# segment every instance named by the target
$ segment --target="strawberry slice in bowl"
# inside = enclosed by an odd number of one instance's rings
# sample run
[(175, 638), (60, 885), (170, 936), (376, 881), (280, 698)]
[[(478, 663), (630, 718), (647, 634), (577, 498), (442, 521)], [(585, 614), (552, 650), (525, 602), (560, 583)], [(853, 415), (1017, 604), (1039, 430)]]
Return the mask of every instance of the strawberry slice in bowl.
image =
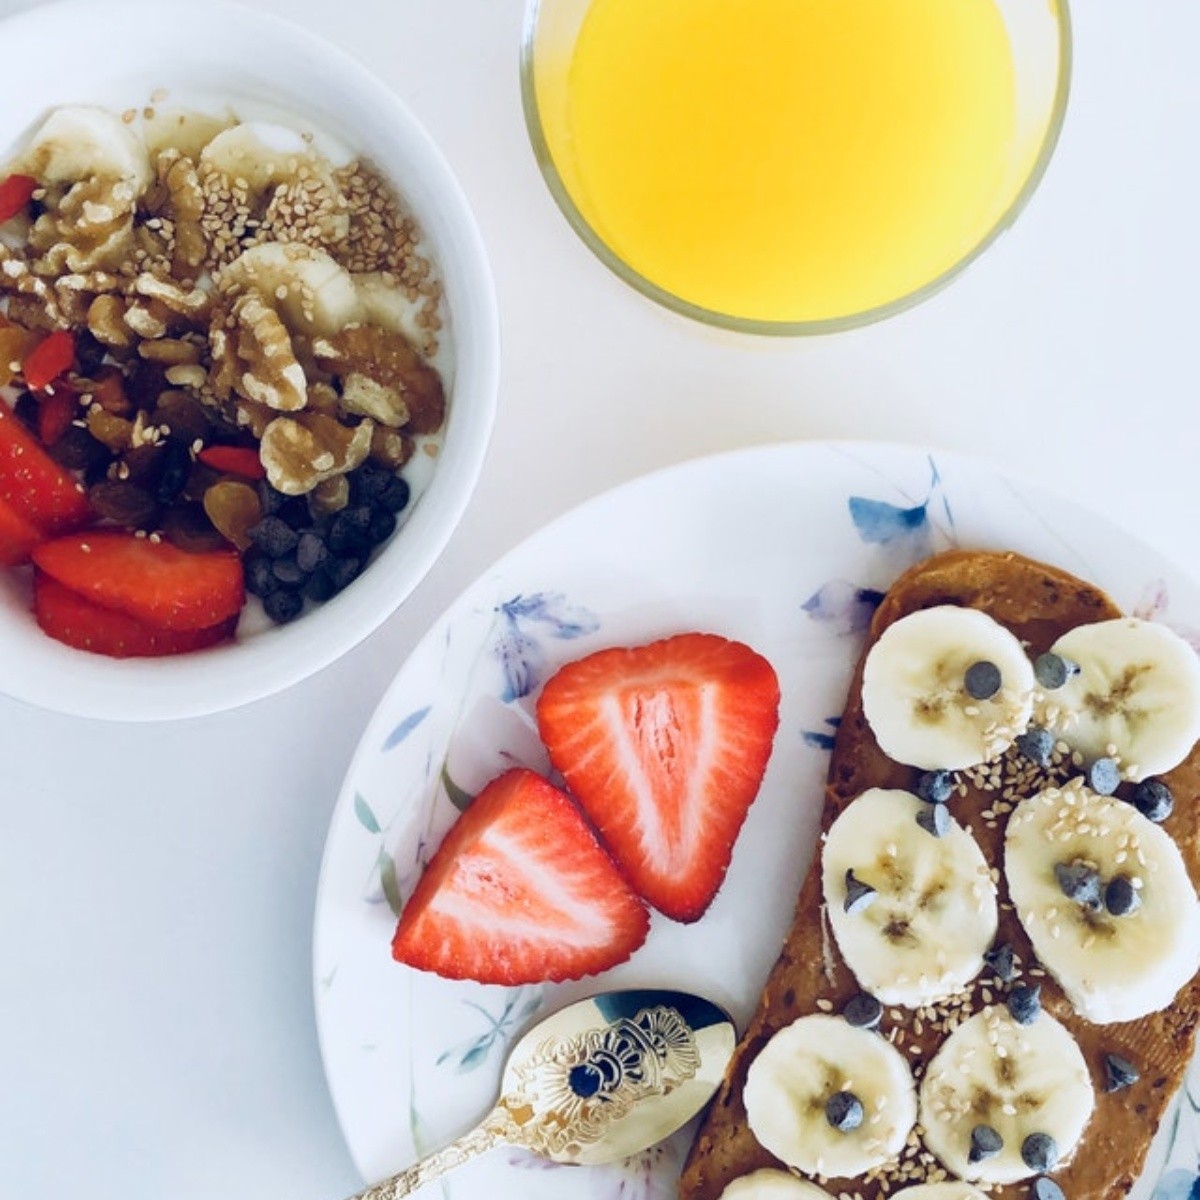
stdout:
[(233, 549), (189, 553), (169, 543), (117, 530), (98, 529), (57, 538), (35, 548), (32, 555), (36, 567), (65, 587), (101, 607), (116, 610), (154, 628), (181, 631), (208, 629), (238, 615), (244, 603), (245, 595), (241, 559)]
[(719, 890), (732, 858), (734, 844), (766, 769), (778, 723), (780, 692), (776, 674), (766, 659), (744, 644), (706, 633), (684, 633), (639, 647), (602, 650), (562, 667), (546, 684), (537, 702), (537, 726), (552, 760), (638, 893), (665, 915), (684, 922), (699, 920)]
[(39, 570), (34, 576), (34, 615), (40, 628), (52, 638), (69, 646), (114, 658), (136, 658), (159, 657), (192, 652), (214, 646), (232, 637), (237, 619), (233, 616), (212, 627), (192, 630), (173, 630), (157, 628), (119, 611), (105, 608), (72, 591)]
[(530, 770), (515, 767), (496, 778), (478, 794), (444, 839), (402, 910), (392, 944), (392, 956), (399, 962), (449, 978), (511, 985), (582, 978), (626, 961), (645, 940), (650, 925), (647, 910), (622, 877), (580, 812), (566, 795)]
[(26, 520), (50, 535), (69, 532), (89, 524), (96, 517), (81, 485), (74, 476), (51, 458), (5, 403), (0, 402), (0, 499)]

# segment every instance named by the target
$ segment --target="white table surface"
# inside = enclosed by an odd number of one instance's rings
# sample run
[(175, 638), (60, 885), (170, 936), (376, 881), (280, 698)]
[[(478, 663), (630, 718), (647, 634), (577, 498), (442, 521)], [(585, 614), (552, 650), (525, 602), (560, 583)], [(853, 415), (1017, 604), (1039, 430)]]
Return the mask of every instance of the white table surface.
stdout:
[[(336, 1124), (319, 1063), (310, 990), (310, 928), (321, 848), (337, 789), (362, 727), (393, 674), (429, 623), (494, 558), (572, 504), (652, 468), (721, 449), (781, 440), (867, 437), (975, 451), (1016, 472), (1046, 475), (1199, 572), (1197, 435), (1200, 349), (1194, 281), (1200, 258), (1195, 132), (1200, 114), (1200, 6), (1189, 0), (1079, 0), (1071, 113), (1051, 172), (1016, 228), (952, 287), (919, 309), (864, 331), (808, 341), (775, 342), (719, 335), (658, 310), (618, 283), (573, 236), (544, 189), (526, 142), (517, 89), (516, 49), (523, 0), (258, 0), (318, 31), (356, 55), (400, 93), (440, 142), (472, 200), (493, 258), (503, 322), (505, 366), (498, 424), (476, 497), (444, 556), (401, 612), (343, 661), (283, 695), (209, 720), (136, 727), (69, 719), (0, 699), (0, 1197), (15, 1200), (334, 1200), (359, 1186)], [(0, 0), (0, 16), (30, 2)]]

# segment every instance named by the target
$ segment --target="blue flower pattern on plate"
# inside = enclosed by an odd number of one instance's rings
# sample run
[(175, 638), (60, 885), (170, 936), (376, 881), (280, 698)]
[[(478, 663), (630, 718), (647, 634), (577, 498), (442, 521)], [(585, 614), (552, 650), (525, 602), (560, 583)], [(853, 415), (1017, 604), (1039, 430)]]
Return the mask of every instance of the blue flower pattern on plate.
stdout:
[(502, 629), (496, 640), (495, 652), (503, 671), (505, 682), (502, 697), (507, 703), (529, 695), (540, 682), (545, 656), (540, 640), (532, 632), (539, 627), (550, 637), (561, 640), (572, 640), (595, 632), (599, 627), (599, 620), (587, 610), (570, 606), (561, 594), (539, 592), (528, 595), (518, 595), (497, 606), (495, 610), (502, 620)]

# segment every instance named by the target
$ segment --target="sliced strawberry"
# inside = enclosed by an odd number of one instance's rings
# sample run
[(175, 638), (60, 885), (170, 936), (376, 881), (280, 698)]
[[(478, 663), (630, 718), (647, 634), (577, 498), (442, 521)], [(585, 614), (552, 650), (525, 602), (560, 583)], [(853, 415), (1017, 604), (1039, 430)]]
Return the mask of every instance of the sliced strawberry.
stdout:
[(637, 648), (604, 650), (565, 666), (547, 682), (537, 703), (538, 726), (552, 761), (601, 834), (635, 889), (653, 906), (679, 921), (694, 921), (704, 913), (725, 878), (736, 838), (765, 772), (778, 722), (779, 684), (771, 664), (747, 646), (711, 634), (687, 633)]
[(391, 949), (397, 961), (450, 978), (509, 985), (580, 978), (625, 961), (645, 940), (650, 918), (570, 799), (535, 773), (517, 767), (486, 785), (446, 836), (401, 914)]
[(12, 174), (0, 181), (0, 223), (6, 222), (26, 209), (38, 185), (37, 180), (30, 176), (21, 174)]
[(4, 501), (0, 500), (0, 566), (12, 566), (27, 562), (32, 549), (44, 539), (40, 531)]
[(51, 535), (79, 528), (93, 520), (94, 514), (81, 486), (73, 475), (55, 463), (4, 403), (0, 403), (0, 499), (6, 502), (19, 514)]
[(265, 479), (266, 472), (258, 450), (250, 447), (212, 445), (201, 450), (197, 456), (198, 460), (218, 471), (237, 475), (254, 480)]
[(216, 645), (232, 636), (236, 623), (236, 616), (209, 628), (194, 630), (165, 630), (149, 626), (125, 614), (96, 605), (38, 570), (34, 580), (34, 613), (40, 627), (50, 636), (72, 647), (117, 658), (140, 657), (156, 657), (186, 653)]
[(104, 608), (115, 609), (157, 629), (203, 630), (235, 616), (244, 605), (244, 585), (241, 561), (235, 550), (191, 553), (164, 541), (158, 542), (123, 531), (93, 530), (46, 542), (33, 551), (34, 564), (58, 582)]

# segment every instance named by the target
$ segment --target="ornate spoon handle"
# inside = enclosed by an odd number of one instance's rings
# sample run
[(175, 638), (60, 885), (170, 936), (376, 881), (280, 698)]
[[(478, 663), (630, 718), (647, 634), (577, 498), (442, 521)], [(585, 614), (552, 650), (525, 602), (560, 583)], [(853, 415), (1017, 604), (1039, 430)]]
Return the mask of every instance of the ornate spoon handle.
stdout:
[(489, 1116), (478, 1126), (443, 1148), (427, 1156), (398, 1174), (358, 1193), (349, 1200), (399, 1200), (410, 1195), (424, 1184), (478, 1156), (506, 1142), (506, 1138), (497, 1126), (494, 1116)]

